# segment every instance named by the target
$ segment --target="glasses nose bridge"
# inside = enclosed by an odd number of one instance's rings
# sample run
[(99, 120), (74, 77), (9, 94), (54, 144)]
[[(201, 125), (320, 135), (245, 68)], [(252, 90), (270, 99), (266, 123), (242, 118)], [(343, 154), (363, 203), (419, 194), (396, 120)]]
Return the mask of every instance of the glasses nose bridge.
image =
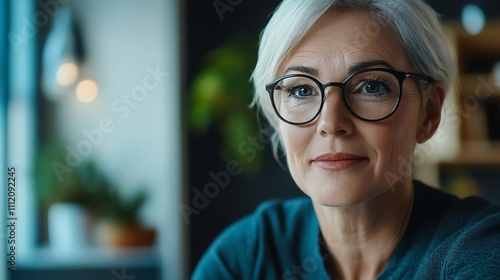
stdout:
[(337, 87), (341, 89), (341, 93), (342, 92), (344, 85), (344, 83), (340, 82), (332, 82), (328, 83), (322, 84), (323, 91), (326, 96), (326, 88), (331, 87)]

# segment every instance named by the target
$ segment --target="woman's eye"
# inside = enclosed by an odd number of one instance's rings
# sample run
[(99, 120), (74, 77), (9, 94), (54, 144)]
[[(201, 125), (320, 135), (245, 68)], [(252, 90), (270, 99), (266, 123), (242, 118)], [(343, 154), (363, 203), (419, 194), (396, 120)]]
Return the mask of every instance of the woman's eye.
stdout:
[(317, 94), (313, 87), (306, 85), (288, 85), (290, 86), (285, 86), (283, 87), (289, 98), (300, 99), (305, 99)]
[(366, 92), (373, 93), (378, 92), (382, 89), (381, 88), (380, 84), (372, 83), (368, 83), (370, 84), (366, 84), (365, 87)]
[(300, 88), (296, 88), (293, 93), (298, 96), (304, 97), (312, 95), (312, 90), (310, 88), (306, 87), (298, 87)]
[(386, 92), (389, 91), (389, 88), (384, 84), (380, 82), (374, 81), (366, 81), (363, 85), (360, 90), (360, 93), (375, 94), (381, 94)]

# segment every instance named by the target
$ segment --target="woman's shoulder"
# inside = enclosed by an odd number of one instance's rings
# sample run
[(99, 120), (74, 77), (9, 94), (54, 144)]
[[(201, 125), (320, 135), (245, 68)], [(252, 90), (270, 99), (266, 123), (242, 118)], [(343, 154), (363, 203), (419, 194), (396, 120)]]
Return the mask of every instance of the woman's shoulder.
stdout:
[(313, 235), (317, 235), (319, 227), (310, 198), (303, 197), (291, 199), (274, 199), (261, 203), (254, 212), (232, 224), (219, 235), (206, 252), (198, 264), (192, 279), (238, 279), (244, 275), (248, 277), (257, 274), (274, 275), (283, 269), (283, 260), (288, 263), (287, 259), (292, 251), (297, 252), (299, 257), (306, 240), (310, 239)]
[(313, 207), (310, 198), (304, 197), (289, 199), (274, 199), (263, 202), (258, 206), (254, 212), (235, 222), (220, 234), (214, 243), (215, 245), (233, 240), (241, 242), (243, 238), (247, 242), (257, 242), (255, 239), (262, 235), (274, 235), (281, 236), (285, 233), (290, 234), (290, 232), (297, 232), (296, 230), (292, 231), (292, 228), (300, 227), (302, 223), (310, 223), (311, 218), (315, 216)]
[(475, 221), (486, 219), (489, 216), (495, 216), (500, 215), (500, 207), (485, 199), (476, 196), (472, 196), (465, 198), (459, 198), (442, 190), (429, 186), (419, 181), (415, 181), (415, 207), (418, 213), (435, 217), (441, 217), (444, 219), (461, 224), (467, 225)]
[(500, 272), (498, 268), (500, 264), (499, 252), (500, 244), (500, 206), (494, 204), (487, 200), (477, 197), (460, 198), (420, 183), (415, 183), (416, 193), (417, 215), (413, 229), (419, 228), (420, 236), (419, 241), (412, 243), (418, 246), (422, 253), (419, 259), (424, 260), (425, 268), (420, 270), (425, 274), (435, 268), (445, 279), (471, 279), (479, 275), (483, 275), (489, 279), (494, 279), (489, 277), (495, 275), (500, 278)]
[(426, 185), (417, 181), (415, 183), (415, 199), (413, 219), (415, 223), (419, 225), (420, 229), (427, 228), (437, 239), (444, 238), (450, 240), (450, 238), (457, 238), (462, 235), (470, 234), (475, 230), (482, 229), (488, 232), (490, 228), (496, 228), (497, 234), (493, 237), (500, 240), (500, 235), (498, 231), (500, 226), (500, 206), (496, 205), (485, 199), (475, 196), (464, 198), (459, 198), (443, 191)]

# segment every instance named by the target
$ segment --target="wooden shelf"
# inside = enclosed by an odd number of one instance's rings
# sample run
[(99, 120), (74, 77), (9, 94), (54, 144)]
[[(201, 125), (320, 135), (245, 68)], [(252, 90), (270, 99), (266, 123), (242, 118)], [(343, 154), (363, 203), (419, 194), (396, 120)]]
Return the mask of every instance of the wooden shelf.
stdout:
[(469, 141), (461, 143), (460, 154), (456, 158), (447, 161), (443, 161), (443, 163), (450, 164), (454, 163), (459, 164), (467, 164), (490, 165), (500, 165), (500, 141)]
[(474, 96), (480, 101), (486, 100), (491, 97), (500, 97), (500, 81), (495, 81), (491, 73), (465, 73), (460, 75), (460, 88), (460, 99), (464, 98), (468, 96)]
[[(500, 61), (500, 19), (495, 20), (488, 20), (482, 32), (476, 35), (469, 35), (459, 21), (449, 22), (444, 25), (445, 38), (452, 47), (457, 60), (459, 73), (457, 85), (454, 94), (450, 97), (455, 97), (455, 109), (459, 123), (448, 120), (446, 130), (458, 134), (458, 139), (454, 139), (459, 145), (458, 154), (451, 158), (442, 158), (434, 162), (430, 162), (416, 168), (418, 178), (442, 188), (450, 176), (462, 176), (486, 190), (495, 189), (500, 175), (500, 147), (498, 118), (497, 114), (500, 110), (500, 81), (494, 79), (492, 72), (496, 63)], [(498, 193), (483, 192), (483, 196), (496, 201), (500, 201)], [(449, 172), (455, 170), (455, 174)]]
[(121, 268), (119, 267), (137, 268), (160, 267), (160, 259), (158, 251), (156, 247), (143, 247), (135, 248), (113, 249), (98, 247), (91, 247), (79, 249), (75, 249), (71, 254), (62, 254), (55, 251), (48, 247), (35, 248), (29, 255), (18, 257), (18, 267), (21, 269), (89, 269), (114, 267)]

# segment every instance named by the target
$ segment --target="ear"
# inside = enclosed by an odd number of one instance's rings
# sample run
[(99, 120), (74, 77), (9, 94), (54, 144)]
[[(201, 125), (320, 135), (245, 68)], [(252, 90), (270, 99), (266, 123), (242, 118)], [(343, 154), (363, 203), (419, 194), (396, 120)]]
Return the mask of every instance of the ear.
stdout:
[(444, 86), (442, 82), (437, 81), (430, 84), (430, 88), (426, 102), (424, 99), (422, 115), (416, 137), (417, 143), (421, 144), (425, 142), (433, 136), (439, 126), (441, 119), (441, 114), (445, 96), (445, 90)]

